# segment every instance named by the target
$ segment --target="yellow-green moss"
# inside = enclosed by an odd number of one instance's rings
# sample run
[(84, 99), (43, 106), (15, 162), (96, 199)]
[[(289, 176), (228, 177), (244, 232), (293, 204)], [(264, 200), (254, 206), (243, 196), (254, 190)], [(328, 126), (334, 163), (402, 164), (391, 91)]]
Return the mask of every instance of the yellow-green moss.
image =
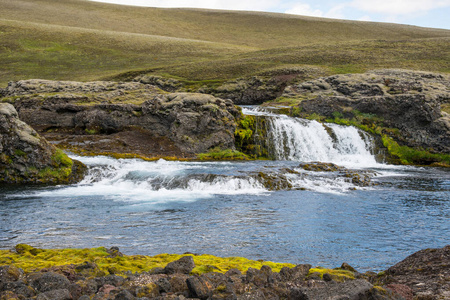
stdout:
[(120, 274), (126, 271), (137, 272), (149, 271), (156, 267), (165, 267), (168, 263), (189, 255), (193, 257), (196, 266), (191, 273), (196, 274), (200, 274), (212, 271), (224, 273), (232, 268), (236, 268), (245, 273), (250, 267), (260, 269), (263, 265), (267, 265), (272, 268), (274, 272), (279, 272), (283, 266), (294, 267), (293, 264), (276, 263), (265, 261), (255, 261), (240, 257), (233, 257), (223, 258), (210, 255), (195, 255), (161, 254), (153, 256), (134, 255), (130, 256), (124, 255), (123, 257), (117, 256), (112, 258), (104, 247), (85, 249), (38, 249), (27, 245), (21, 244), (16, 246), (16, 251), (0, 250), (0, 265), (12, 265), (22, 269), (26, 272), (30, 272), (54, 266), (59, 266), (71, 264), (81, 264), (87, 261), (97, 264), (100, 270), (108, 274), (113, 270), (115, 274)]
[(321, 279), (322, 277), (323, 279), (323, 275), (328, 273), (332, 276), (333, 280), (338, 281), (342, 281), (351, 280), (355, 279), (355, 276), (353, 272), (347, 270), (337, 269), (330, 269), (319, 267), (315, 267), (317, 268), (311, 268), (307, 276), (309, 276), (313, 274), (314, 273), (318, 273)]
[(200, 160), (249, 160), (249, 157), (245, 154), (239, 151), (235, 150), (227, 149), (223, 150), (215, 148), (208, 151), (210, 152), (205, 153), (201, 153), (196, 156)]
[(434, 154), (427, 151), (419, 150), (414, 149), (406, 146), (401, 146), (395, 141), (390, 137), (386, 135), (382, 135), (383, 145), (388, 149), (389, 153), (398, 157), (403, 164), (421, 164), (419, 165), (428, 164), (437, 164), (442, 167), (450, 167), (450, 154)]

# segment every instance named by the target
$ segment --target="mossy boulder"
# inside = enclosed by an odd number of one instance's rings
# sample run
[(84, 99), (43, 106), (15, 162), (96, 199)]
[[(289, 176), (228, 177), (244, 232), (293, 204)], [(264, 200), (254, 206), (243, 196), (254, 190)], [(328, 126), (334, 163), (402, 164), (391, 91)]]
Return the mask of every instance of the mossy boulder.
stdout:
[(78, 162), (73, 161), (59, 149), (50, 144), (28, 125), (20, 120), (14, 107), (8, 103), (0, 103), (0, 183), (68, 183), (78, 181), (82, 179), (85, 166)]

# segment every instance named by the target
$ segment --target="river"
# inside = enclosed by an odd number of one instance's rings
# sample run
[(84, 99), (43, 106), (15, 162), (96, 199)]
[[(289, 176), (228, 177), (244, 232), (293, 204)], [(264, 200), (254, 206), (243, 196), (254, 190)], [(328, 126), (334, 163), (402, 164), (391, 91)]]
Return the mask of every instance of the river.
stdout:
[[(180, 162), (163, 160), (148, 162), (136, 159), (114, 159), (107, 157), (84, 157), (70, 155), (89, 166), (89, 174), (81, 183), (68, 186), (0, 186), (0, 249), (8, 249), (21, 242), (44, 248), (117, 246), (126, 254), (192, 253), (222, 256), (236, 256), (280, 262), (305, 263), (327, 267), (337, 267), (345, 261), (360, 271), (379, 271), (385, 269), (418, 250), (425, 248), (442, 247), (450, 243), (450, 172), (446, 169), (388, 165), (377, 162), (371, 152), (370, 138), (352, 127), (330, 125), (333, 135), (316, 122), (266, 114), (272, 116), (271, 131), (276, 161), (218, 162)], [(338, 172), (316, 172), (303, 170), (298, 164), (305, 161), (328, 161), (370, 174), (372, 186), (359, 186)], [(286, 190), (269, 190), (254, 174), (277, 174), (291, 170), (286, 176), (293, 188)], [(247, 109), (245, 113), (262, 114)]]

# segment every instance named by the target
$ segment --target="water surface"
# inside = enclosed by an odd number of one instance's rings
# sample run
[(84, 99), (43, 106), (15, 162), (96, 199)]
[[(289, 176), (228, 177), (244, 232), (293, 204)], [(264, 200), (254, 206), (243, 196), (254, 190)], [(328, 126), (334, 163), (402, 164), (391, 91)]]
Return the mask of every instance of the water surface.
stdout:
[[(206, 253), (221, 256), (244, 256), (248, 258), (336, 267), (345, 261), (359, 270), (383, 270), (418, 250), (433, 247), (442, 247), (450, 243), (450, 172), (444, 169), (434, 168), (400, 167), (378, 165), (369, 167), (378, 174), (372, 178), (377, 185), (370, 187), (359, 187), (334, 174), (310, 172), (299, 169), (296, 161), (257, 161), (237, 163), (225, 162), (146, 162), (138, 160), (117, 160), (105, 157), (75, 157), (90, 166), (90, 175), (81, 184), (55, 187), (22, 187), (0, 186), (0, 249), (8, 249), (21, 242), (44, 248), (118, 246), (124, 254), (195, 253)], [(293, 179), (295, 189), (287, 191), (269, 191), (248, 175), (257, 172), (274, 172), (286, 166), (299, 172)]]

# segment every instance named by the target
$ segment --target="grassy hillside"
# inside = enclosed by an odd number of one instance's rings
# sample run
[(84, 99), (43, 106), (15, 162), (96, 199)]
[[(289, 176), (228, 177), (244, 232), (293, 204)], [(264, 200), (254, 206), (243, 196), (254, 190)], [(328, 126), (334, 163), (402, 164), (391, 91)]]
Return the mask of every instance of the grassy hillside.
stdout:
[(142, 8), (114, 5), (80, 0), (0, 0), (0, 87), (8, 81), (29, 78), (87, 80), (116, 77), (120, 73), (135, 70), (194, 80), (216, 79), (221, 80), (260, 73), (275, 68), (309, 65), (323, 67), (328, 73), (357, 72), (369, 69), (389, 67), (418, 69), (443, 72), (450, 72), (450, 31), (393, 24), (336, 20), (268, 13), (217, 11), (211, 10)]

